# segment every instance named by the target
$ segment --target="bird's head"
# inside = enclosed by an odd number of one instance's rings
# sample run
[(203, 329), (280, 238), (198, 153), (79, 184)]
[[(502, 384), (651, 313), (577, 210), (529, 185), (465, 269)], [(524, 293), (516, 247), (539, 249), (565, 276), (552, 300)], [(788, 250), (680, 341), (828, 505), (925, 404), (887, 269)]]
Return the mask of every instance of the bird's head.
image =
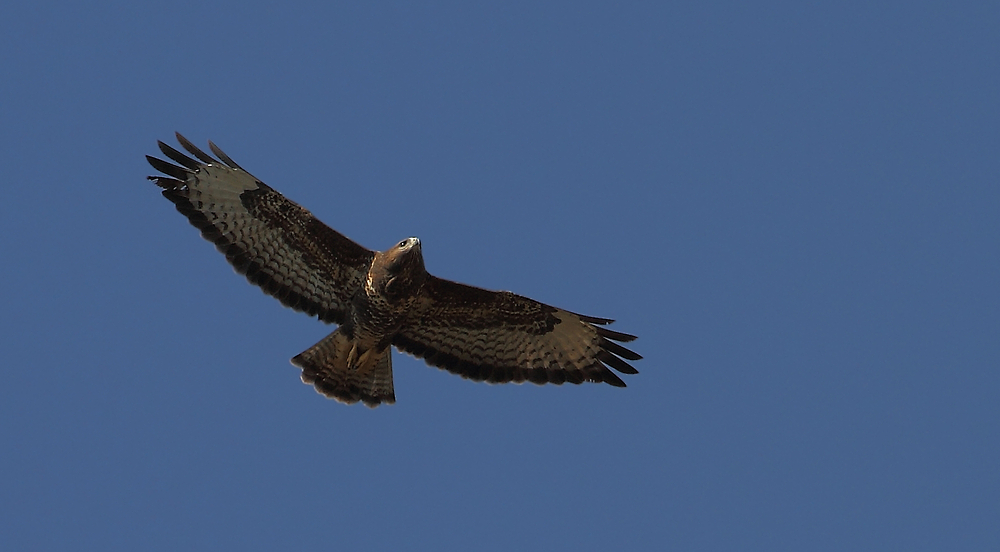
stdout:
[(420, 240), (414, 236), (401, 241), (391, 248), (382, 252), (378, 252), (372, 265), (370, 277), (376, 289), (382, 289), (390, 299), (415, 294), (427, 276), (422, 255)]
[(424, 267), (420, 240), (414, 236), (401, 241), (393, 247), (383, 253), (385, 260), (385, 267), (387, 271), (394, 274), (398, 274), (415, 270), (422, 271)]

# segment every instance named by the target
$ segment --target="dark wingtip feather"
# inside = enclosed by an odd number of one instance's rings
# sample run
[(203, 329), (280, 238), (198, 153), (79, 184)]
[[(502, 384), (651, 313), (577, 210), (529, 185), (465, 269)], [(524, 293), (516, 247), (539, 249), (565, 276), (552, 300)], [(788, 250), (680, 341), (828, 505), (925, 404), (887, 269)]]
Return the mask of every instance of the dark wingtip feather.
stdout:
[(609, 352), (626, 359), (631, 360), (641, 360), (642, 356), (623, 346), (606, 339), (602, 339), (600, 343), (601, 348), (606, 350)]
[(633, 335), (608, 329), (603, 327), (595, 326), (595, 329), (600, 336), (613, 340), (623, 342), (629, 342), (634, 341), (637, 337)]
[(608, 366), (624, 374), (637, 374), (639, 371), (620, 358), (605, 350), (601, 350), (597, 355), (598, 360)]
[(623, 388), (627, 387), (624, 381), (612, 372), (610, 370), (604, 369), (603, 379), (599, 381), (601, 381), (610, 385), (617, 387)]
[(169, 163), (158, 158), (147, 155), (146, 158), (147, 160), (153, 168), (169, 176), (181, 181), (186, 181), (188, 177), (192, 172), (187, 169)]
[(199, 171), (200, 165), (198, 162), (161, 141), (157, 141), (159, 148), (168, 158), (192, 171)]
[(210, 140), (209, 142), (209, 146), (211, 150), (218, 158), (231, 167), (237, 169), (244, 170)]
[(200, 149), (178, 132), (176, 132), (175, 135), (178, 141), (187, 151), (206, 164), (212, 164), (217, 162), (217, 161)]

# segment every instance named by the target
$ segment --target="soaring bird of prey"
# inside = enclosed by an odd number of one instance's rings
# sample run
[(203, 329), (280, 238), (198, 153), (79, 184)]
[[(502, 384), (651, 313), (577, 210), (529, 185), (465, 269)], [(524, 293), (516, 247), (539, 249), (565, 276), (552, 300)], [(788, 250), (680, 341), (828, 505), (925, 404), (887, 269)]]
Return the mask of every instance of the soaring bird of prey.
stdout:
[(339, 326), (334, 332), (290, 361), (302, 370), (301, 378), (322, 394), (347, 404), (361, 401), (370, 407), (395, 402), (390, 346), (425, 360), (429, 364), (476, 381), (554, 383), (604, 382), (620, 388), (626, 385), (610, 368), (624, 374), (638, 373), (629, 363), (643, 357), (616, 342), (631, 342), (635, 336), (605, 328), (613, 320), (576, 314), (506, 291), (490, 291), (435, 277), (425, 270), (420, 240), (410, 236), (384, 251), (371, 251), (345, 237), (243, 169), (213, 143), (208, 142), (215, 159), (177, 133), (176, 138), (190, 156), (158, 141), (160, 151), (175, 164), (147, 155), (148, 162), (163, 175), (148, 177), (190, 222), (225, 255), (236, 271), (287, 306)]

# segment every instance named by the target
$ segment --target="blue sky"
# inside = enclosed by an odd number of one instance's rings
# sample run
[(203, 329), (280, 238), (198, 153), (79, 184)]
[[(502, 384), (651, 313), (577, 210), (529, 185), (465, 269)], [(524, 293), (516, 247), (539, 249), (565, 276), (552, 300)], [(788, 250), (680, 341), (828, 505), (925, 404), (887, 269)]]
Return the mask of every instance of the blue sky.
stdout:
[[(332, 550), (617, 550), (983, 550), (1000, 548), (1000, 328), (998, 182), (1000, 171), (1000, 7), (995, 3), (954, 2), (442, 3), (101, 3), (38, 3), (0, 8), (0, 162), (3, 166), (0, 379), (0, 547), (12, 550)], [(177, 130), (201, 146), (211, 139), (248, 170), (366, 247), (384, 249), (406, 236), (420, 236), (428, 269), (438, 276), (525, 295), (574, 311), (617, 319), (614, 329), (638, 334), (639, 375), (627, 377), (628, 386), (493, 386), (469, 382), (395, 353), (396, 405), (371, 409), (334, 403), (302, 384), (288, 360), (333, 329), (282, 306), (241, 279), (149, 183), (145, 157)]]

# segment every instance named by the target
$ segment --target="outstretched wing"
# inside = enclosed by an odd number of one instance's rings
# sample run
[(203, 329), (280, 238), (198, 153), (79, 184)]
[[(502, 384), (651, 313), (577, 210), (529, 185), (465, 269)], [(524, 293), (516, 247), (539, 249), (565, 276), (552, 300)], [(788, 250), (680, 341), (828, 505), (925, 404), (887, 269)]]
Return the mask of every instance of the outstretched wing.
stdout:
[(625, 384), (609, 367), (627, 375), (638, 372), (624, 360), (640, 360), (641, 356), (617, 343), (632, 341), (635, 336), (602, 328), (612, 320), (577, 315), (509, 292), (494, 292), (430, 276), (403, 328), (392, 341), (400, 350), (425, 359), (427, 363), (473, 380), (500, 383), (509, 382), (560, 383), (604, 382), (622, 388)]
[(149, 156), (148, 163), (167, 176), (149, 176), (151, 180), (164, 189), (163, 195), (224, 254), (236, 270), (288, 307), (314, 315), (327, 322), (343, 324), (349, 299), (362, 283), (374, 254), (321, 222), (308, 211), (249, 174), (209, 141), (210, 149), (219, 159), (209, 156), (178, 133), (177, 140), (196, 160), (159, 141), (159, 149), (177, 165)]

